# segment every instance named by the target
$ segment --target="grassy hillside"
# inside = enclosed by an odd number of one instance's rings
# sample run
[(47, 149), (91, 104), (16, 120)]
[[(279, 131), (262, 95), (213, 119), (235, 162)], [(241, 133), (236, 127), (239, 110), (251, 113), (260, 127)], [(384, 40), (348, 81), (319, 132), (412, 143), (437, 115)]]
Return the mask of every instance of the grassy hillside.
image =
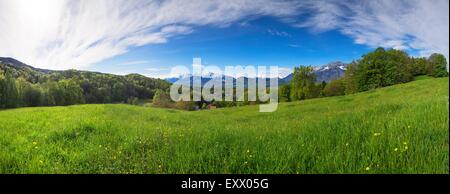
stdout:
[(353, 95), (280, 104), (279, 109), (273, 113), (258, 113), (258, 106), (252, 106), (192, 112), (124, 105), (87, 105), (64, 107), (28, 108), (0, 111), (0, 173), (449, 173), (449, 103), (448, 77), (439, 79), (423, 79), (409, 83)]

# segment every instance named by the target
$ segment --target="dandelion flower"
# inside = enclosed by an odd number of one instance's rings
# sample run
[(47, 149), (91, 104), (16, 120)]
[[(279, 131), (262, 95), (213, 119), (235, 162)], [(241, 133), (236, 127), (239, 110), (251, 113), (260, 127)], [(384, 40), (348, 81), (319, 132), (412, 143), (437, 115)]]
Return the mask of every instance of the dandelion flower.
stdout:
[(395, 148), (394, 151), (397, 152), (398, 150), (398, 148)]
[(406, 147), (403, 149), (408, 150), (408, 146), (404, 146)]
[(247, 153), (251, 152), (249, 151), (251, 150), (247, 150)]
[(407, 145), (407, 142), (403, 142), (404, 145)]
[(33, 142), (33, 145), (37, 145), (37, 142)]
[(365, 170), (368, 171), (370, 170), (370, 167), (366, 167)]
[(349, 146), (349, 143), (344, 144), (347, 146)]

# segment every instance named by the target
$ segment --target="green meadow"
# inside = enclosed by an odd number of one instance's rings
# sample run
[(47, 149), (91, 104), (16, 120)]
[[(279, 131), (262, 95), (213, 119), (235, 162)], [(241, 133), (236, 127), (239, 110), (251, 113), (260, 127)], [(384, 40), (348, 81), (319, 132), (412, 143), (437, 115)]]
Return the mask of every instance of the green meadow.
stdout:
[(185, 111), (118, 104), (96, 105), (81, 105), (62, 107), (23, 108), (0, 111), (0, 173), (205, 173), (286, 173), (290, 174), (339, 173), (449, 173), (449, 78), (423, 78), (416, 81), (352, 95), (316, 99), (280, 104), (277, 111), (272, 113), (259, 113), (259, 106), (249, 106), (189, 112)]

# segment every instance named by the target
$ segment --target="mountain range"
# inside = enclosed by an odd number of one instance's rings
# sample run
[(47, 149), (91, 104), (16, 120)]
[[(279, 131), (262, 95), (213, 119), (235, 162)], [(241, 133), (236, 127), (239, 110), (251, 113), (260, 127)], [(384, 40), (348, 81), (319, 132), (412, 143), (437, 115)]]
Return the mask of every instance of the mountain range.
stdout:
[[(325, 82), (329, 82), (333, 80), (337, 79), (343, 76), (348, 65), (339, 61), (335, 61), (322, 66), (314, 67), (314, 73), (316, 76), (316, 82), (320, 83), (324, 81)], [(183, 75), (185, 76), (174, 77), (164, 79), (170, 83), (174, 83), (180, 80), (184, 80), (180, 83), (187, 83), (188, 80), (192, 81), (196, 76), (190, 75)], [(213, 74), (208, 76), (202, 76), (201, 79), (202, 84), (204, 84), (212, 79), (217, 77), (221, 78), (223, 82), (228, 78), (233, 79), (234, 83), (236, 82), (236, 78), (225, 76), (218, 75), (214, 76)], [(293, 72), (287, 76), (283, 78), (278, 78), (279, 84), (285, 84), (290, 83), (293, 77)], [(245, 77), (244, 79), (246, 82), (250, 79), (255, 79), (257, 80), (262, 78), (249, 78)], [(270, 78), (265, 78), (268, 79)]]
[[(316, 76), (317, 82), (329, 82), (342, 76), (343, 76), (347, 66), (348, 65), (339, 61), (335, 61), (322, 66), (314, 67), (314, 72)], [(44, 69), (36, 68), (32, 66), (28, 65), (13, 58), (4, 57), (0, 57), (0, 61), (4, 64), (8, 64), (14, 67), (24, 69), (29, 69), (36, 72), (46, 74), (57, 72), (63, 72), (65, 71), (60, 71)], [(223, 76), (211, 74), (207, 76), (202, 76), (201, 79), (202, 85), (211, 80), (217, 77), (221, 77), (223, 83), (226, 78), (232, 79), (235, 85), (237, 79), (232, 77)], [(181, 79), (186, 81), (188, 80), (192, 81), (195, 76), (191, 75), (187, 75), (183, 76), (163, 79), (166, 81), (173, 84), (174, 83)], [(293, 75), (292, 73), (287, 76), (283, 78), (278, 78), (279, 84), (288, 84), (292, 79)], [(254, 79), (257, 81), (262, 78), (250, 78), (244, 77), (246, 87), (249, 80)], [(266, 83), (269, 84), (269, 82)]]
[[(339, 78), (343, 76), (346, 70), (348, 64), (343, 63), (339, 61), (335, 61), (322, 66), (320, 66), (314, 67), (314, 73), (316, 76), (316, 82), (320, 83), (321, 82), (327, 82), (327, 83), (331, 81)], [(293, 74), (290, 74), (284, 78), (280, 79), (279, 83), (290, 83), (293, 77)]]

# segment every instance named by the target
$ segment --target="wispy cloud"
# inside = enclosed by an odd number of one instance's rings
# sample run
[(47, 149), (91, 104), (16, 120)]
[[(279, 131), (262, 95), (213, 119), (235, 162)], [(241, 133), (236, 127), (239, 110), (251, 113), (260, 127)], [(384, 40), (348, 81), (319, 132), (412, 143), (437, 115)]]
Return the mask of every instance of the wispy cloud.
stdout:
[(297, 44), (290, 44), (287, 46), (295, 48), (300, 48), (301, 46)]
[(273, 16), (293, 26), (310, 29), (314, 34), (329, 30), (337, 30), (353, 39), (356, 43), (376, 47), (380, 46), (401, 49), (413, 49), (419, 51), (421, 55), (427, 55), (433, 52), (439, 52), (449, 56), (449, 0), (351, 0), (347, 1), (335, 0), (319, 1), (315, 0), (293, 1), (265, 0), (219, 0), (215, 1), (195, 0), (170, 0), (158, 1), (136, 0), (81, 0), (77, 1), (65, 0), (0, 0), (0, 55), (14, 57), (37, 67), (55, 69), (86, 68), (90, 65), (127, 52), (134, 47), (150, 44), (162, 44), (168, 42), (171, 38), (192, 33), (200, 26), (225, 27), (235, 23), (248, 22), (248, 18), (256, 18), (262, 16)]
[(329, 1), (310, 1), (304, 4), (303, 8), (309, 13), (309, 17), (301, 21), (293, 22), (295, 26), (308, 28), (315, 32), (320, 32), (330, 30), (338, 30), (344, 34), (354, 39), (355, 43), (367, 45), (373, 47), (387, 47), (406, 50), (411, 49), (418, 50), (424, 57), (434, 52), (444, 53), (448, 59), (449, 53), (449, 0), (377, 0), (343, 1), (331, 0)]
[(55, 69), (84, 68), (90, 65), (127, 52), (130, 48), (150, 44), (158, 44), (167, 42), (171, 37), (192, 33), (196, 27), (208, 25), (219, 27), (224, 27), (250, 16), (268, 15), (276, 17), (295, 16), (296, 10), (292, 2), (272, 0), (230, 0), (226, 1), (182, 0), (149, 1), (143, 0), (82, 0), (78, 1), (62, 0), (0, 0), (0, 55), (14, 57), (38, 67)]

